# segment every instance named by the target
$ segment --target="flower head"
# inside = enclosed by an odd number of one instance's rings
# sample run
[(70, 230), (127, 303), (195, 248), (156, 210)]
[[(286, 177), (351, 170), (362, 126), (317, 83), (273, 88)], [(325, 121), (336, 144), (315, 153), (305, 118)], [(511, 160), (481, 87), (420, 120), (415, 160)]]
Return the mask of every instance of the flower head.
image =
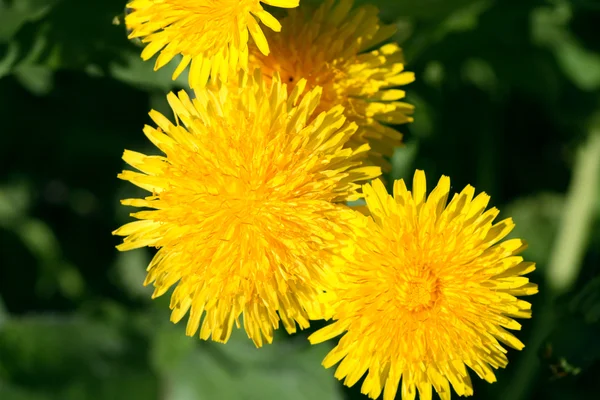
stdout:
[(311, 343), (318, 343), (344, 333), (337, 346), (326, 357), (323, 363), (328, 368), (341, 361), (335, 375), (351, 387), (368, 371), (361, 391), (375, 399), (383, 392), (385, 400), (393, 400), (401, 382), (402, 400), (414, 399), (417, 389), (422, 400), (432, 399), (432, 388), (444, 399), (450, 399), (450, 384), (459, 395), (473, 394), (467, 366), (488, 383), (496, 380), (492, 368), (507, 366), (506, 351), (499, 342), (519, 350), (525, 346), (506, 329), (520, 329), (520, 325), (513, 318), (531, 318), (531, 305), (516, 296), (536, 294), (538, 287), (523, 276), (535, 269), (535, 265), (516, 255), (526, 247), (521, 239), (501, 241), (515, 226), (510, 218), (492, 224), (499, 211), (494, 208), (484, 211), (490, 198), (483, 192), (474, 198), (474, 189), (469, 185), (446, 205), (451, 183), (448, 177), (442, 177), (434, 190), (426, 197), (425, 174), (418, 170), (414, 177), (412, 194), (401, 180), (395, 182), (393, 197), (388, 195), (381, 181), (362, 187), (372, 217), (364, 217), (368, 233), (355, 246), (354, 252), (339, 270), (339, 285), (334, 291), (337, 298), (333, 305), (333, 323), (310, 336)]
[(155, 110), (150, 115), (159, 128), (146, 126), (143, 133), (166, 155), (150, 156), (125, 150), (124, 161), (142, 172), (124, 171), (119, 177), (151, 192), (147, 198), (122, 200), (122, 204), (150, 209), (133, 214), (139, 221), (129, 223), (114, 232), (126, 237), (118, 249), (128, 250), (145, 246), (160, 248), (149, 266), (146, 284), (155, 283), (154, 297), (161, 295), (176, 284), (171, 300), (172, 321), (177, 322), (190, 310), (186, 334), (193, 335), (200, 327), (200, 338), (226, 342), (241, 315), (247, 335), (259, 346), (266, 340), (270, 343), (280, 319), (288, 332), (295, 332), (297, 322), (301, 328), (307, 327), (310, 312), (315, 312), (317, 297), (327, 286), (325, 268), (338, 241), (345, 240), (355, 213), (339, 202), (359, 198), (357, 182), (379, 176), (380, 168), (360, 166), (369, 146), (354, 150), (343, 147), (356, 131), (356, 126), (345, 121), (342, 106), (337, 106), (307, 123), (307, 119), (319, 102), (320, 89), (311, 90), (298, 101), (306, 82), (301, 80), (289, 96), (286, 86), (276, 77), (267, 85), (259, 73), (251, 77), (242, 72), (239, 85), (210, 85), (196, 92), (196, 98), (191, 100), (185, 92), (167, 95), (178, 122), (174, 124)]
[(371, 146), (370, 162), (387, 170), (392, 167), (385, 158), (391, 156), (395, 147), (401, 144), (402, 135), (385, 124), (403, 124), (412, 121), (413, 106), (399, 101), (405, 96), (405, 91), (393, 87), (410, 83), (414, 80), (414, 73), (404, 71), (403, 53), (397, 44), (387, 44), (369, 51), (394, 34), (396, 27), (383, 25), (377, 17), (378, 11), (374, 6), (364, 5), (352, 10), (353, 0), (327, 0), (317, 9), (306, 3), (298, 8), (289, 11), (288, 16), (281, 20), (282, 30), (280, 34), (266, 33), (272, 52), (266, 55), (255, 45), (250, 45), (250, 65), (259, 66), (267, 78), (278, 72), (284, 82), (294, 82), (303, 78), (307, 80), (310, 87), (323, 86), (323, 94), (315, 115), (338, 104), (345, 106), (345, 116), (359, 125), (358, 135), (347, 145), (357, 147), (366, 142)]
[(261, 2), (273, 6), (289, 8), (298, 6), (300, 0), (132, 0), (127, 6), (130, 12), (124, 20), (131, 32), (129, 38), (142, 38), (143, 43), (148, 43), (142, 53), (142, 59), (147, 60), (160, 52), (155, 64), (155, 70), (161, 68), (179, 54), (183, 56), (173, 75), (173, 79), (177, 78), (190, 63), (189, 83), (192, 88), (203, 86), (211, 75), (214, 80), (218, 77), (227, 81), (229, 69), (247, 68), (249, 33), (258, 49), (265, 54), (269, 54), (269, 46), (257, 19), (276, 32), (280, 31), (281, 25), (272, 15), (263, 9)]

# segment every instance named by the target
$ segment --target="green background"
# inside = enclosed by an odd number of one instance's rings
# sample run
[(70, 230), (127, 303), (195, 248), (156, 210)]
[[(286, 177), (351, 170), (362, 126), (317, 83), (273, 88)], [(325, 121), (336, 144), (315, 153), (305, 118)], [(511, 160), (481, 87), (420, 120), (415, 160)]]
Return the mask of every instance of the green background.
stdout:
[[(319, 362), (333, 344), (309, 347), (305, 332), (290, 336), (280, 333), (273, 345), (257, 350), (239, 331), (226, 346), (184, 336), (185, 324), (173, 325), (168, 320), (168, 298), (150, 300), (151, 289), (141, 286), (151, 251), (116, 252), (112, 230), (129, 220), (128, 210), (117, 201), (138, 192), (115, 177), (124, 166), (120, 158), (124, 148), (143, 151), (151, 149), (141, 131), (151, 107), (167, 113), (165, 92), (184, 85), (186, 80), (170, 81), (173, 64), (156, 73), (139, 58), (140, 47), (126, 39), (125, 27), (113, 23), (115, 17), (122, 18), (124, 0), (0, 0), (0, 400), (141, 399), (173, 400), (202, 399), (362, 399), (358, 387), (346, 389)], [(416, 105), (415, 123), (402, 127), (407, 144), (394, 155), (392, 178), (411, 178), (415, 168), (425, 169), (431, 185), (443, 174), (451, 176), (454, 191), (470, 184), (490, 194), (504, 217), (512, 216), (517, 223), (516, 234), (531, 243), (525, 255), (539, 265), (531, 279), (540, 284), (540, 294), (533, 297), (534, 319), (525, 322), (519, 336), (527, 346), (523, 352), (509, 351), (509, 368), (498, 372), (498, 383), (488, 384), (473, 377), (476, 399), (589, 399), (600, 394), (600, 138), (600, 2), (589, 0), (377, 0), (384, 21), (398, 24), (397, 39), (405, 49), (408, 69), (416, 72), (417, 81), (407, 87), (408, 101)]]

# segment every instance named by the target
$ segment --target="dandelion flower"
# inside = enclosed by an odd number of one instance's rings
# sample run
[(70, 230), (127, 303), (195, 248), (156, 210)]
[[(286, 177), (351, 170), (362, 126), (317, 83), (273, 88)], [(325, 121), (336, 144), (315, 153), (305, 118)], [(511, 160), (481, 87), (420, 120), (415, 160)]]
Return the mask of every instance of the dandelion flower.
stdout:
[(414, 73), (404, 71), (404, 60), (400, 47), (395, 43), (380, 45), (394, 34), (395, 26), (383, 25), (378, 18), (378, 9), (370, 5), (364, 5), (352, 10), (353, 0), (327, 1), (317, 8), (305, 3), (298, 8), (289, 11), (288, 16), (281, 20), (282, 30), (279, 34), (266, 33), (272, 52), (266, 55), (257, 45), (250, 45), (250, 64), (261, 68), (267, 78), (278, 72), (284, 82), (294, 82), (303, 78), (307, 80), (310, 87), (323, 86), (323, 95), (314, 115), (341, 103), (345, 108), (345, 117), (359, 125), (358, 135), (348, 145), (356, 148), (367, 141), (371, 147), (370, 161), (387, 171), (392, 167), (385, 158), (392, 155), (395, 147), (401, 144), (402, 134), (388, 126), (412, 122), (413, 105), (398, 101), (405, 96), (405, 92), (397, 87), (414, 81)]
[(337, 346), (328, 354), (323, 363), (327, 368), (341, 361), (335, 375), (351, 387), (367, 372), (361, 391), (373, 398), (379, 397), (382, 391), (384, 400), (393, 400), (401, 382), (402, 400), (414, 400), (417, 390), (422, 400), (432, 399), (432, 386), (442, 399), (451, 399), (450, 384), (458, 395), (471, 395), (473, 390), (466, 366), (488, 382), (495, 382), (494, 369), (507, 366), (506, 351), (500, 343), (519, 350), (525, 345), (505, 329), (519, 330), (521, 325), (512, 318), (531, 318), (531, 305), (516, 296), (537, 294), (537, 287), (524, 276), (535, 269), (535, 263), (525, 262), (518, 254), (527, 247), (521, 239), (502, 240), (515, 226), (510, 218), (493, 224), (499, 210), (494, 208), (484, 211), (490, 198), (484, 192), (474, 197), (474, 187), (468, 186), (446, 205), (451, 182), (445, 175), (427, 198), (424, 172), (418, 170), (414, 176), (412, 194), (401, 180), (394, 183), (393, 196), (388, 195), (380, 180), (362, 187), (372, 217), (364, 217), (368, 233), (355, 245), (354, 252), (339, 272), (339, 286), (334, 290), (337, 297), (333, 307), (333, 323), (310, 336), (310, 341), (316, 344), (344, 333)]
[(278, 32), (281, 28), (280, 23), (268, 12), (263, 9), (261, 2), (274, 6), (288, 8), (297, 7), (300, 0), (133, 0), (128, 5), (129, 12), (125, 19), (126, 26), (131, 32), (129, 38), (141, 38), (147, 45), (142, 53), (142, 59), (147, 60), (160, 52), (155, 64), (155, 70), (163, 67), (177, 55), (183, 56), (173, 75), (174, 80), (190, 65), (189, 82), (192, 88), (203, 86), (210, 76), (227, 80), (229, 68), (235, 70), (247, 67), (249, 33), (260, 52), (269, 54), (269, 46), (257, 19), (271, 29)]
[(239, 85), (210, 85), (196, 92), (196, 98), (191, 100), (185, 91), (167, 96), (178, 122), (174, 124), (155, 110), (149, 114), (159, 128), (146, 126), (143, 133), (166, 155), (150, 156), (126, 150), (123, 159), (141, 172), (125, 171), (118, 176), (152, 193), (147, 198), (122, 200), (123, 205), (150, 208), (131, 215), (139, 220), (127, 224), (113, 233), (126, 237), (118, 248), (123, 251), (150, 245), (159, 249), (149, 266), (145, 284), (154, 283), (154, 298), (163, 294), (172, 286), (177, 285), (171, 297), (172, 321), (177, 323), (190, 310), (186, 333), (191, 336), (200, 329), (200, 338), (224, 342), (228, 340), (234, 324), (240, 328), (240, 315), (247, 334), (259, 348), (265, 338), (270, 344), (280, 319), (288, 332), (294, 332), (297, 324), (302, 328), (308, 327), (309, 314), (319, 308), (314, 303), (327, 286), (325, 269), (337, 243), (346, 239), (355, 213), (340, 202), (360, 198), (358, 182), (380, 175), (380, 168), (361, 166), (369, 145), (355, 150), (343, 147), (356, 131), (356, 125), (345, 121), (342, 106), (337, 106), (307, 123), (307, 119), (319, 102), (320, 89), (311, 90), (299, 100), (306, 83), (301, 80), (289, 96), (286, 86), (276, 77), (269, 83), (264, 82), (259, 73), (251, 77), (242, 72)]

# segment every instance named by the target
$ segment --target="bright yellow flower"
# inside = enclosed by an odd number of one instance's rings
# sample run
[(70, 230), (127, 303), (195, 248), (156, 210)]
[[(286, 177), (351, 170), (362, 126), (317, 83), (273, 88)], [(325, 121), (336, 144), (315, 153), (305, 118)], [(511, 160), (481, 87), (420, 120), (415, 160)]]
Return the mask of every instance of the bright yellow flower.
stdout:
[(146, 284), (155, 283), (154, 297), (160, 296), (176, 284), (171, 300), (172, 321), (177, 322), (190, 310), (186, 333), (193, 336), (201, 324), (200, 338), (226, 342), (241, 315), (246, 333), (258, 346), (271, 341), (280, 319), (288, 332), (295, 332), (297, 322), (302, 329), (308, 327), (309, 314), (316, 311), (314, 302), (326, 287), (325, 268), (338, 242), (347, 239), (348, 225), (354, 220), (354, 212), (339, 203), (359, 198), (357, 183), (380, 175), (379, 167), (361, 167), (369, 146), (354, 150), (342, 148), (356, 131), (356, 126), (345, 121), (342, 106), (337, 106), (307, 123), (307, 118), (319, 103), (320, 89), (311, 90), (299, 100), (306, 82), (300, 81), (289, 96), (285, 85), (277, 78), (266, 84), (258, 72), (252, 78), (242, 72), (239, 85), (210, 85), (196, 92), (196, 98), (192, 101), (185, 92), (167, 95), (178, 122), (174, 124), (154, 110), (149, 114), (159, 128), (145, 126), (144, 133), (166, 156), (149, 156), (126, 150), (123, 159), (142, 172), (125, 171), (118, 176), (152, 193), (148, 198), (123, 200), (122, 204), (153, 209), (131, 214), (140, 221), (128, 223), (113, 233), (127, 237), (118, 248), (123, 251), (151, 245), (160, 249), (149, 266)]
[(273, 30), (279, 32), (282, 26), (272, 15), (263, 9), (261, 2), (274, 6), (288, 8), (298, 7), (299, 0), (133, 0), (127, 6), (130, 12), (125, 19), (126, 26), (131, 30), (130, 38), (142, 38), (143, 43), (148, 43), (142, 53), (142, 59), (147, 60), (160, 52), (155, 64), (155, 70), (160, 69), (180, 53), (183, 57), (173, 75), (173, 79), (177, 78), (190, 63), (189, 83), (192, 88), (204, 86), (210, 75), (214, 80), (218, 77), (226, 81), (230, 69), (235, 70), (247, 67), (249, 33), (258, 49), (265, 54), (269, 53), (268, 43), (257, 19)]
[(446, 205), (451, 182), (445, 175), (427, 198), (425, 176), (422, 171), (416, 171), (412, 193), (408, 191), (403, 180), (395, 181), (393, 197), (389, 195), (380, 180), (362, 187), (372, 217), (365, 217), (366, 234), (355, 246), (354, 252), (340, 269), (332, 324), (311, 335), (311, 343), (318, 343), (345, 333), (337, 345), (324, 360), (323, 365), (328, 368), (341, 361), (335, 375), (351, 387), (368, 371), (361, 390), (372, 398), (378, 398), (383, 390), (384, 400), (393, 400), (402, 380), (401, 394), (403, 400), (413, 400), (418, 389), (421, 400), (432, 399), (432, 386), (442, 399), (451, 399), (450, 384), (459, 395), (471, 395), (473, 390), (466, 366), (488, 382), (495, 382), (494, 369), (507, 366), (506, 351), (499, 342), (519, 350), (525, 346), (506, 329), (518, 330), (521, 326), (513, 318), (531, 318), (531, 304), (515, 297), (535, 294), (539, 289), (523, 275), (535, 270), (535, 265), (516, 255), (527, 247), (521, 239), (501, 241), (515, 226), (510, 218), (492, 224), (499, 211), (495, 207), (484, 212), (490, 197), (483, 192), (474, 198), (474, 187), (468, 186)]
[(410, 83), (414, 80), (414, 73), (404, 71), (404, 59), (400, 48), (395, 42), (370, 50), (392, 36), (396, 27), (383, 25), (378, 18), (378, 10), (374, 6), (365, 5), (352, 10), (352, 0), (342, 0), (338, 2), (328, 0), (317, 9), (306, 3), (297, 9), (290, 10), (287, 17), (281, 20), (282, 30), (280, 34), (266, 33), (272, 52), (266, 56), (257, 46), (250, 45), (250, 65), (259, 66), (267, 77), (277, 72), (284, 82), (293, 82), (303, 78), (307, 80), (310, 87), (323, 86), (323, 94), (316, 114), (338, 104), (344, 105), (346, 118), (359, 124), (359, 134), (348, 145), (356, 147), (368, 141), (371, 147), (371, 162), (388, 170), (392, 167), (385, 158), (392, 155), (395, 147), (401, 145), (402, 135), (386, 124), (403, 124), (412, 121), (413, 106), (399, 101), (405, 96), (405, 91), (393, 87)]

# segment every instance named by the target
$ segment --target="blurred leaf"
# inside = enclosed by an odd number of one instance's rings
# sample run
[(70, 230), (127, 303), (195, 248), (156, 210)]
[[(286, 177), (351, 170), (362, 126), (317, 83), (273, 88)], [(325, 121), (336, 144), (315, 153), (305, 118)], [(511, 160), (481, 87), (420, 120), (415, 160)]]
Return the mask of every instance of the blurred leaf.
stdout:
[(163, 92), (171, 90), (174, 86), (187, 87), (187, 72), (182, 73), (174, 82), (171, 77), (178, 64), (180, 58), (178, 56), (166, 66), (154, 72), (154, 60), (144, 61), (140, 56), (141, 51), (136, 52), (132, 51), (125, 54), (125, 60), (118, 63), (111, 64), (110, 69), (110, 74), (116, 79), (145, 90), (157, 90)]
[[(0, 77), (10, 74), (14, 68), (20, 65), (28, 64), (39, 57), (40, 53), (46, 45), (45, 29), (40, 28), (35, 31), (35, 36), (25, 41), (20, 40), (15, 37), (22, 27), (27, 26), (27, 22), (43, 24), (39, 21), (48, 14), (55, 5), (64, 0), (0, 0)], [(38, 69), (38, 73), (43, 75), (38, 76), (31, 70), (25, 69), (20, 72), (20, 76), (27, 88), (38, 94), (47, 93), (48, 82), (47, 73)]]
[(53, 84), (53, 71), (49, 68), (42, 66), (24, 65), (14, 70), (14, 73), (21, 84), (31, 92), (36, 95), (46, 95), (51, 91)]
[(0, 42), (11, 38), (21, 27), (25, 22), (37, 20), (44, 16), (59, 0), (0, 0)]
[(341, 395), (338, 390), (337, 382), (333, 376), (333, 371), (324, 369), (321, 364), (322, 360), (331, 349), (333, 345), (327, 344), (312, 347), (302, 334), (290, 339), (283, 332), (275, 336), (273, 345), (268, 345), (258, 350), (242, 331), (237, 331), (229, 346), (217, 346), (224, 358), (228, 356), (230, 360), (239, 360), (246, 365), (247, 373), (242, 379), (244, 387), (252, 388), (253, 393), (248, 399), (260, 399), (264, 398), (279, 399), (284, 398), (292, 400), (315, 399), (321, 399), (328, 400), (341, 399)]
[(59, 289), (64, 296), (71, 299), (79, 298), (83, 294), (85, 287), (85, 283), (78, 269), (69, 263), (62, 263), (60, 269), (55, 272)]
[(196, 350), (197, 338), (188, 337), (182, 332), (182, 328), (178, 325), (163, 324), (158, 327), (156, 333), (153, 338), (154, 341), (152, 345), (151, 356), (151, 361), (155, 369), (162, 371), (167, 371), (177, 367), (181, 360), (188, 354)]
[(422, 76), (422, 80), (431, 86), (439, 87), (442, 83), (444, 79), (444, 67), (442, 63), (436, 60), (433, 60), (428, 62), (424, 69)]
[(31, 202), (31, 191), (28, 184), (25, 182), (20, 182), (9, 185), (0, 186), (0, 226), (8, 228), (12, 228), (16, 222), (20, 220), (28, 208)]
[(50, 394), (36, 393), (33, 391), (18, 387), (2, 381), (0, 379), (0, 399), (5, 400), (51, 400), (52, 398)]
[(12, 318), (0, 329), (0, 359), (10, 366), (10, 373), (16, 381), (26, 381), (30, 378), (35, 379), (37, 384), (46, 384), (57, 383), (83, 372), (100, 372), (108, 367), (109, 359), (123, 352), (125, 344), (122, 337), (114, 328), (101, 323), (79, 318), (41, 315), (28, 317)]
[(492, 5), (492, 0), (480, 0), (478, 1), (467, 2), (465, 6), (457, 9), (446, 18), (443, 25), (447, 32), (456, 32), (472, 30), (476, 28), (479, 22), (479, 16)]
[(153, 290), (151, 287), (145, 286), (143, 284), (146, 277), (146, 269), (150, 261), (149, 253), (147, 249), (138, 249), (134, 251), (122, 252), (118, 254), (115, 266), (116, 277), (117, 283), (122, 286), (133, 296), (141, 299), (150, 300)]
[(586, 49), (574, 39), (564, 39), (556, 49), (558, 59), (562, 66), (564, 71), (573, 81), (577, 85), (582, 89), (590, 91), (600, 89), (600, 55)]
[(588, 324), (600, 322), (600, 277), (596, 277), (587, 283), (580, 292), (574, 295), (570, 303), (570, 310), (574, 313), (581, 313)]
[(31, 219), (23, 219), (16, 228), (15, 232), (34, 257), (38, 260), (39, 271), (38, 269), (36, 289), (41, 296), (50, 296), (55, 290), (59, 290), (65, 295), (72, 298), (81, 295), (84, 287), (83, 280), (78, 270), (72, 265), (63, 259), (62, 252), (59, 241), (52, 229), (45, 223), (39, 220)]
[(198, 342), (198, 338), (190, 338), (185, 336), (182, 329), (168, 327), (156, 336), (152, 358), (154, 366), (166, 380), (169, 389), (165, 398), (169, 400), (196, 400), (221, 398), (245, 400), (268, 400), (272, 399), (301, 400), (317, 399), (330, 400), (342, 399), (332, 372), (324, 369), (321, 365), (321, 361), (329, 350), (329, 346), (312, 346), (305, 340), (300, 341), (288, 340), (284, 337), (276, 337), (273, 344), (257, 349), (241, 330), (235, 330), (229, 342), (225, 345), (209, 342)]
[(59, 258), (59, 251), (60, 246), (58, 241), (51, 228), (44, 222), (37, 220), (30, 219), (21, 221), (17, 230), (24, 243), (26, 244), (32, 253), (42, 261), (53, 261)]
[(391, 161), (392, 163), (391, 179), (394, 180), (411, 178), (413, 172), (412, 167), (418, 152), (418, 143), (416, 140), (412, 140), (404, 145), (404, 146), (396, 149)]
[(83, 399), (98, 400), (129, 400), (133, 399), (158, 400), (160, 395), (156, 379), (153, 373), (146, 368), (137, 366), (135, 367), (127, 366), (120, 362), (114, 362), (110, 366), (100, 377), (84, 377), (77, 380), (72, 380), (53, 398), (56, 400), (79, 400)]
[(59, 240), (49, 225), (40, 220), (25, 217), (32, 200), (31, 190), (26, 183), (19, 183), (4, 187), (0, 187), (0, 226), (14, 232), (28, 250), (38, 260), (37, 287), (41, 294), (49, 295), (57, 289), (63, 294), (70, 298), (75, 298), (82, 294), (84, 287), (84, 282), (78, 270), (72, 265), (64, 260)]
[[(13, 318), (0, 329), (0, 359), (13, 384), (8, 387), (6, 394), (0, 389), (0, 394), (6, 395), (8, 399), (33, 398), (49, 398), (55, 400), (105, 399), (116, 400), (129, 400), (133, 398), (153, 399), (157, 398), (156, 378), (149, 368), (131, 363), (131, 344), (127, 343), (123, 334), (105, 321), (97, 321), (79, 317), (65, 317), (33, 316), (24, 318)], [(45, 397), (39, 394), (50, 395)]]
[(550, 7), (546, 6), (535, 9), (531, 14), (531, 24), (532, 40), (539, 45), (552, 46), (558, 42), (562, 41), (567, 34), (566, 27), (572, 16), (571, 9), (567, 1), (558, 1), (554, 3), (554, 7)]
[[(76, 0), (18, 0), (13, 3), (19, 5), (14, 13), (0, 13), (2, 17), (6, 16), (12, 22), (5, 28), (11, 37), (4, 50), (0, 44), (0, 76), (17, 67), (28, 65), (48, 68), (54, 70), (68, 68), (85, 69), (93, 66), (102, 71), (107, 71), (109, 63), (123, 59), (120, 52), (135, 47), (127, 40), (124, 26), (116, 26), (112, 23), (115, 17), (123, 13), (124, 3), (120, 0), (107, 0), (96, 2)], [(2, 57), (3, 51), (8, 55)]]
[(11, 73), (13, 65), (15, 64), (18, 59), (19, 55), (18, 45), (15, 43), (10, 43), (5, 46), (0, 46), (0, 78)]
[(529, 245), (524, 255), (527, 259), (543, 265), (547, 264), (551, 246), (557, 231), (560, 218), (564, 203), (564, 198), (562, 195), (550, 193), (542, 193), (531, 197), (519, 199), (504, 207), (502, 215), (508, 217), (512, 217), (516, 225), (509, 237), (520, 238), (526, 241)]
[[(435, 121), (434, 121), (436, 113), (430, 104), (422, 97), (416, 93), (412, 93), (407, 96), (406, 102), (415, 106), (414, 121), (409, 125), (412, 136), (418, 139), (423, 139), (431, 137), (434, 133)], [(443, 78), (443, 68), (441, 71), (441, 75)]]
[(600, 55), (584, 47), (568, 29), (568, 24), (571, 20), (572, 14), (570, 5), (567, 1), (558, 0), (553, 8), (541, 7), (532, 12), (532, 35), (534, 42), (551, 49), (554, 53), (564, 73), (581, 89), (591, 91), (600, 88)]
[(476, 58), (471, 58), (466, 60), (463, 66), (462, 73), (464, 80), (471, 83), (480, 89), (492, 93), (498, 85), (498, 80), (494, 70), (490, 63), (484, 60)]

